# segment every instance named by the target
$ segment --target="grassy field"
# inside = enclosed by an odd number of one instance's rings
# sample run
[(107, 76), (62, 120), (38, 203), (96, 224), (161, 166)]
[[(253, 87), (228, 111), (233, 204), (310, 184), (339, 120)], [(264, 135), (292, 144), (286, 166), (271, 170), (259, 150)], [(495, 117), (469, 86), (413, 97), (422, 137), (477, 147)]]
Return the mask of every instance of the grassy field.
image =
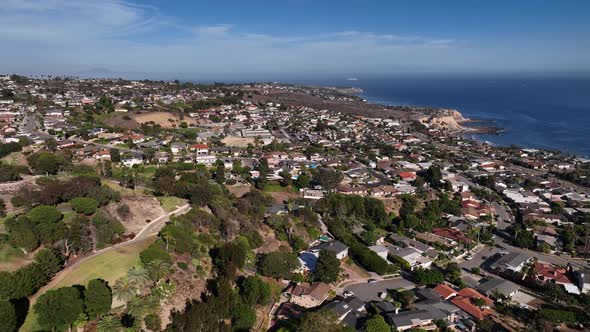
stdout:
[[(89, 280), (97, 278), (104, 279), (111, 285), (119, 278), (127, 273), (129, 269), (140, 262), (139, 253), (150, 245), (156, 239), (150, 238), (127, 246), (98, 255), (84, 262), (80, 265), (68, 271), (52, 289), (74, 285), (86, 285)], [(31, 310), (20, 330), (22, 332), (29, 332), (36, 331), (40, 329), (37, 322), (36, 314)]]
[(166, 212), (170, 212), (175, 210), (180, 206), (184, 205), (186, 203), (183, 199), (171, 196), (165, 196), (161, 197), (157, 197), (162, 207)]
[(295, 192), (293, 188), (291, 186), (285, 187), (282, 186), (278, 184), (273, 183), (269, 183), (264, 187), (264, 191), (267, 192), (271, 193), (274, 192), (289, 192), (287, 193)]

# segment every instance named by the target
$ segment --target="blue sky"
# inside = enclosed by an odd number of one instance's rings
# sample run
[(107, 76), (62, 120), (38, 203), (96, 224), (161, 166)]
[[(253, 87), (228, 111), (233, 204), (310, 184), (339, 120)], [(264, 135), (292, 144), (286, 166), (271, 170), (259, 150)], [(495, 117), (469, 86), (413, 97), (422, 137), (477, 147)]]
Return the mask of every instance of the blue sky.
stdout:
[(166, 78), (207, 79), (313, 78), (413, 74), (456, 74), (590, 72), (590, 0), (550, 1), (532, 0), (462, 1), (326, 0), (175, 1), (57, 0), (0, 0), (0, 72), (71, 74), (80, 73), (107, 73)]

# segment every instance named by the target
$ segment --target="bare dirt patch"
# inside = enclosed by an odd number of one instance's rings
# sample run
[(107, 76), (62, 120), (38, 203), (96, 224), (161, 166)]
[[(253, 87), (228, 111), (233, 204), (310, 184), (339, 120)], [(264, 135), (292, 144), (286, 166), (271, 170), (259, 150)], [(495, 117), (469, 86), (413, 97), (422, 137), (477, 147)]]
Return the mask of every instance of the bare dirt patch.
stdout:
[(249, 143), (250, 144), (254, 144), (254, 138), (244, 138), (236, 136), (226, 136), (222, 141), (226, 146), (235, 147), (247, 147)]
[(150, 112), (148, 113), (135, 114), (131, 116), (136, 122), (140, 124), (152, 122), (159, 125), (164, 128), (169, 128), (178, 127), (181, 122), (185, 122), (190, 125), (191, 124), (196, 124), (196, 121), (194, 119), (186, 117), (182, 119), (175, 115), (169, 112)]
[[(148, 222), (164, 215), (165, 211), (161, 206), (159, 201), (155, 198), (150, 196), (126, 196), (128, 197), (123, 197), (119, 203), (110, 203), (107, 207), (107, 211), (114, 216), (117, 216), (125, 228), (127, 233), (133, 233), (137, 234)], [(117, 208), (123, 204), (127, 204), (129, 207), (129, 214), (123, 217), (116, 212)]]
[(289, 247), (289, 244), (287, 242), (278, 240), (274, 232), (271, 228), (266, 225), (262, 225), (257, 229), (264, 240), (263, 245), (254, 251), (258, 254), (263, 254), (278, 251), (281, 246)]
[(251, 186), (249, 185), (228, 185), (226, 186), (230, 192), (231, 193), (237, 197), (241, 197), (247, 193), (251, 190)]

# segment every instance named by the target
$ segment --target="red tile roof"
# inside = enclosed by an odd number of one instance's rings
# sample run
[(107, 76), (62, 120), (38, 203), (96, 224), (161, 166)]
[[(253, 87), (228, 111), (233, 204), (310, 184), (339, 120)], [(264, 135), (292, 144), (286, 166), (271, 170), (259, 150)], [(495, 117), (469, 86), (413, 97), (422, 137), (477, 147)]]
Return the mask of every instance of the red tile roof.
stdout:
[(492, 305), (493, 301), (475, 290), (471, 288), (465, 288), (460, 290), (457, 296), (449, 301), (478, 320), (483, 320), (486, 316), (492, 313), (489, 309), (485, 308), (484, 309), (480, 308), (473, 304), (473, 300), (478, 299), (478, 298), (483, 299), (486, 305), (487, 306)]
[(534, 265), (534, 269), (538, 279), (542, 279), (542, 281), (554, 280), (556, 283), (567, 284), (572, 284), (572, 281), (568, 278), (567, 274), (567, 270), (563, 268), (552, 266), (553, 265), (537, 262)]
[(441, 285), (437, 285), (433, 290), (434, 291), (440, 295), (445, 299), (447, 299), (453, 296), (457, 295), (457, 292), (446, 284), (439, 284)]

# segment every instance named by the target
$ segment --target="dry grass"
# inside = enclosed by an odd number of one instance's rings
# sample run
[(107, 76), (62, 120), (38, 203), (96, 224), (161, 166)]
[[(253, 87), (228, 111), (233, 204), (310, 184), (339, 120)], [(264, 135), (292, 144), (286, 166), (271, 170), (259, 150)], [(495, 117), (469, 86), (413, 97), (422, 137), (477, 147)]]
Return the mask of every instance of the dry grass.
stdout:
[(227, 136), (221, 141), (228, 146), (233, 147), (241, 147), (243, 148), (248, 146), (248, 144), (254, 144), (254, 138), (245, 138), (234, 136)]

